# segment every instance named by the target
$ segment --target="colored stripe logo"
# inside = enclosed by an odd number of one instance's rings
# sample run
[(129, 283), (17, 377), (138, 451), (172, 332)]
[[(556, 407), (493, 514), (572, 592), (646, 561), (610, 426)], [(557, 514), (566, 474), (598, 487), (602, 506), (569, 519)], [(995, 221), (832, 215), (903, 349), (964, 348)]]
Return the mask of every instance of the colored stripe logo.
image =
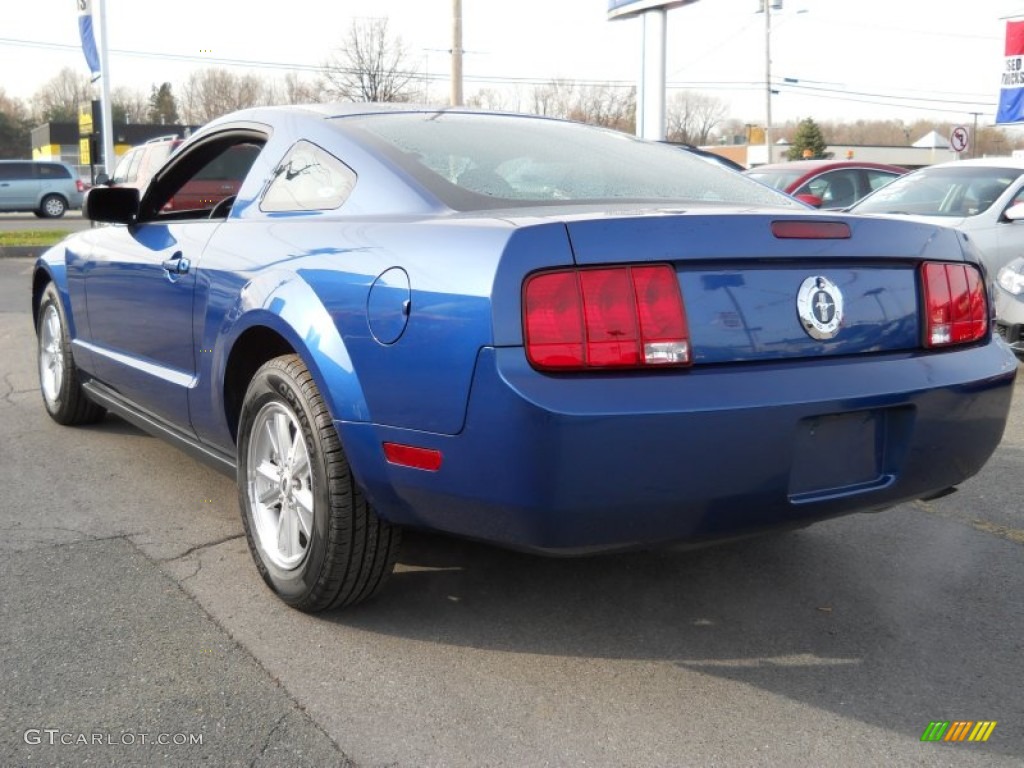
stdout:
[(987, 742), (993, 731), (998, 721), (931, 721), (922, 734), (920, 740), (931, 742), (943, 741), (950, 742)]

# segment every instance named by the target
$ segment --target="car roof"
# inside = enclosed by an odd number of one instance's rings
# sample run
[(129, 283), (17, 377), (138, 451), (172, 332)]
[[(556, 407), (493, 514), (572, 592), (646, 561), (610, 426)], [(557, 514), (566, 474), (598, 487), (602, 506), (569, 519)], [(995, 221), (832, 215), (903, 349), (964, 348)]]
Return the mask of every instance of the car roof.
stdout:
[(1001, 157), (993, 157), (975, 158), (950, 161), (926, 167), (927, 168), (960, 167), (988, 167), (1020, 169), (1024, 170), (1024, 158), (1020, 158), (1007, 156)]
[(901, 173), (906, 172), (906, 168), (899, 166), (868, 161), (820, 159), (809, 159), (761, 165), (751, 169), (751, 171), (778, 170), (809, 172), (834, 169), (858, 167), (897, 171)]

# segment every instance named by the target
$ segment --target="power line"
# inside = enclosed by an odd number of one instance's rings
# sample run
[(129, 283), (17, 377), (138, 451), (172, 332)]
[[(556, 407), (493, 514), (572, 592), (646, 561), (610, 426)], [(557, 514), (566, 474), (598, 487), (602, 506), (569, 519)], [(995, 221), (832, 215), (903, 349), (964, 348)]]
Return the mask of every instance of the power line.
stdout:
[[(952, 99), (863, 91), (803, 84), (821, 81), (802, 81), (798, 78), (789, 78), (773, 84), (773, 89), (826, 99), (918, 110), (952, 113), (968, 111), (967, 106), (979, 106), (994, 109), (995, 103), (982, 98)], [(303, 72), (321, 72), (324, 66), (264, 60), (215, 57), (120, 49), (111, 49), (111, 53), (123, 56), (185, 62), (203, 65), (215, 65)], [(468, 72), (463, 78), (468, 82), (507, 86), (520, 85), (544, 86), (559, 82), (565, 82), (584, 87), (622, 88), (635, 88), (635, 81), (567, 78), (546, 78), (492, 75), (474, 75)], [(735, 91), (751, 91), (763, 88), (764, 84), (758, 81), (724, 81), (673, 81), (666, 84), (669, 89), (697, 89)], [(8, 46), (77, 51), (78, 45), (0, 37), (0, 46)], [(405, 73), (414, 79), (429, 82), (448, 82), (450, 75), (411, 70)], [(942, 104), (961, 104), (961, 109), (935, 106)], [(935, 92), (940, 95), (955, 95), (954, 92)]]

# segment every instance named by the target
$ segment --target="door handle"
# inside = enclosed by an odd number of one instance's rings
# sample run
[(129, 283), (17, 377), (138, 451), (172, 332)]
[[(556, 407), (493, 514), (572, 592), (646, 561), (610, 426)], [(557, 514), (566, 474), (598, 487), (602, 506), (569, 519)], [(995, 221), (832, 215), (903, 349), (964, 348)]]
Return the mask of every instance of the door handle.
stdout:
[(161, 265), (163, 269), (172, 274), (185, 274), (189, 272), (190, 268), (190, 261), (182, 256), (182, 252), (176, 252), (169, 258), (163, 261)]

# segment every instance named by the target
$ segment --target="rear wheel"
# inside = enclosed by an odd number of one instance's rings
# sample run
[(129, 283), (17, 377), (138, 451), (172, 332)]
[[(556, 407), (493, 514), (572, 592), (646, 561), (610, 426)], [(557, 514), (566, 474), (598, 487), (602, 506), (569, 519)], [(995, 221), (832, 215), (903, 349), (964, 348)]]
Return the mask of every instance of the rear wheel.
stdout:
[(400, 530), (377, 517), (353, 477), (328, 411), (309, 372), (297, 356), (289, 355), (272, 360), (259, 369), (248, 387), (240, 416), (238, 447), (238, 485), (244, 525), (250, 549), (263, 579), (288, 605), (311, 613), (351, 605), (371, 597), (382, 587), (393, 568), (400, 540)]
[(79, 374), (72, 355), (66, 319), (57, 289), (51, 282), (42, 293), (37, 324), (37, 358), (41, 392), (46, 410), (53, 419), (62, 425), (76, 425), (93, 423), (101, 419), (105, 412), (103, 408), (88, 400), (81, 386)]
[(45, 218), (59, 218), (63, 216), (67, 209), (67, 202), (60, 195), (54, 194), (45, 196), (41, 203), (39, 211), (40, 215)]

